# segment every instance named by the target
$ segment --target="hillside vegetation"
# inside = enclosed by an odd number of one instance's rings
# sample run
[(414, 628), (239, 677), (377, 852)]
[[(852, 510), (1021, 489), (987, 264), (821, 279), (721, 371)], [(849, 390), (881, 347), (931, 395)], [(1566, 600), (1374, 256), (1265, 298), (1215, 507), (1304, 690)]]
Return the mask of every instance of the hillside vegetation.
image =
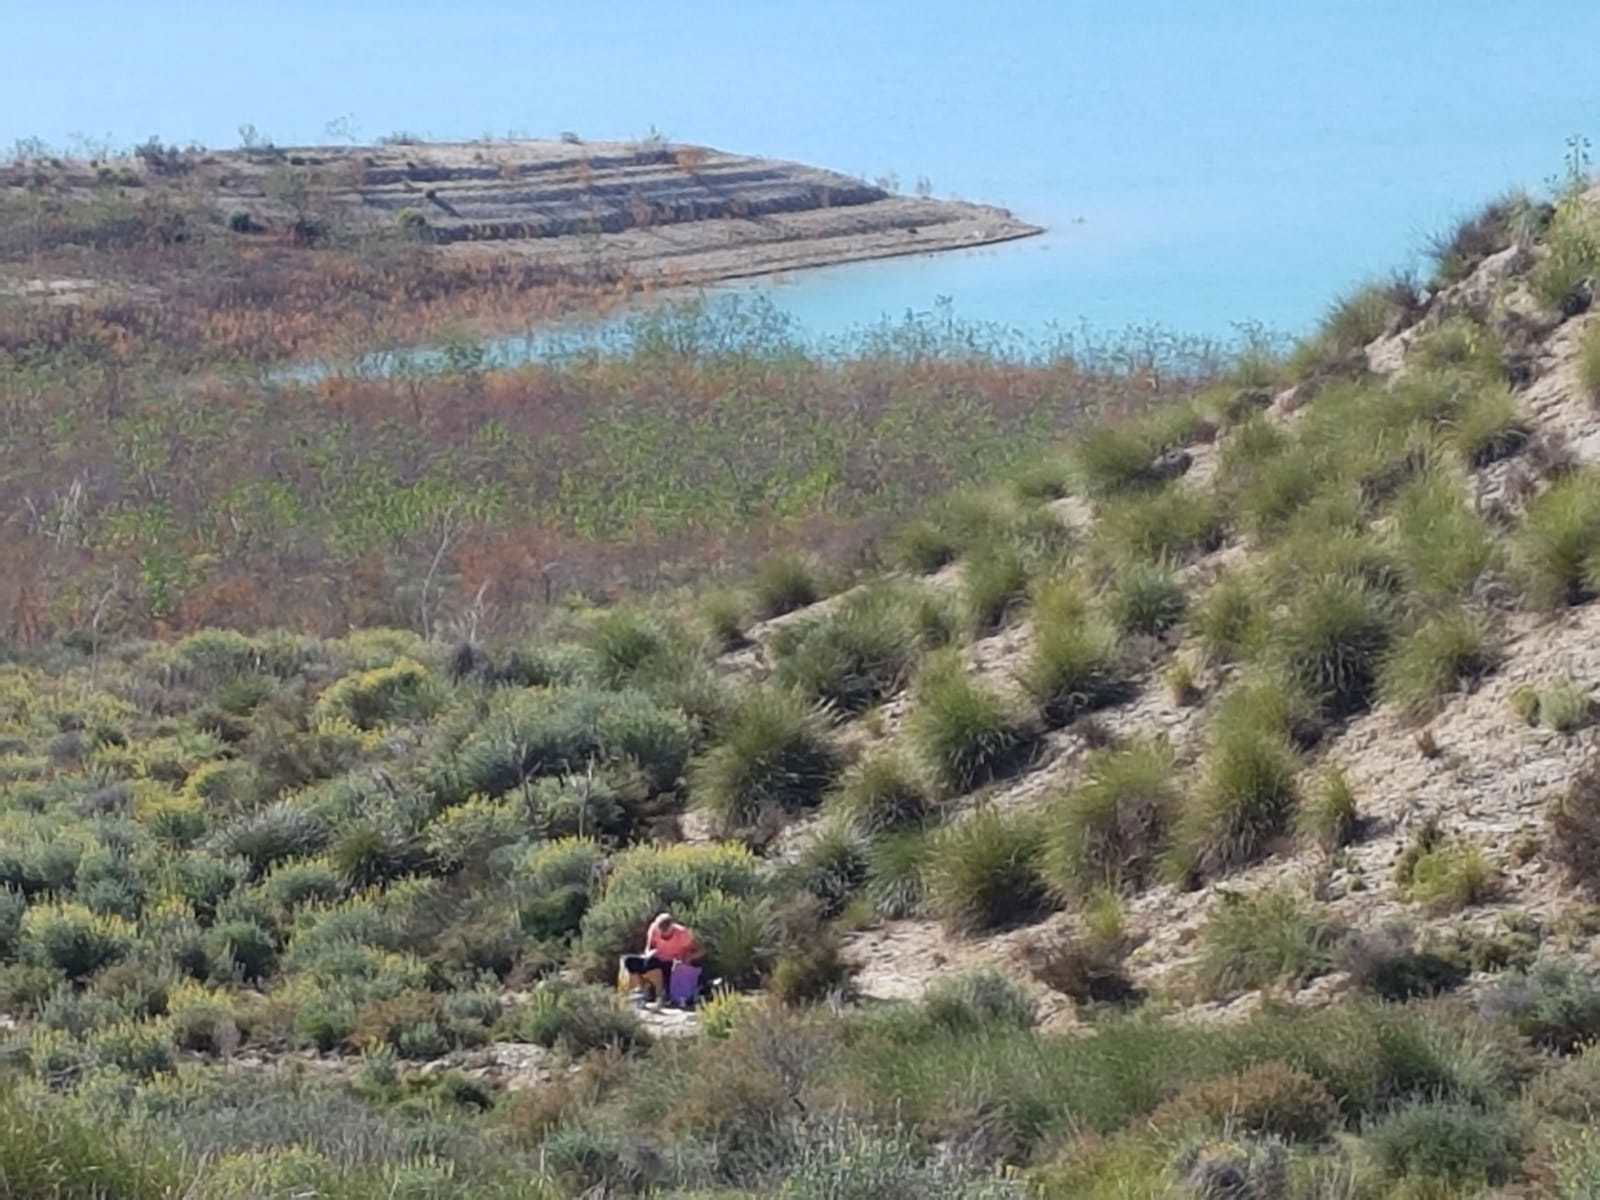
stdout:
[[(504, 374), (465, 360), (429, 376), (291, 384), (180, 373), (165, 355), (145, 397), (176, 423), (133, 426), (66, 399), (94, 368), (38, 348), (7, 362), (23, 438), (6, 467), (39, 487), (74, 461), (93, 478), (72, 512), (16, 535), (56, 573), (0, 673), (0, 1197), (596, 1195), (855, 1197), (1591, 1197), (1599, 1192), (1600, 762), (1592, 753), (1600, 664), (1600, 319), (1589, 312), (1600, 264), (1600, 194), (1575, 181), (1547, 205), (1511, 196), (1441, 240), (1431, 281), (1387, 280), (1339, 300), (1316, 333), (1281, 357), (1256, 344), (1216, 363), (1182, 352), (1022, 361), (912, 323), (892, 342), (829, 358), (771, 339), (718, 345), (703, 313), (640, 329), (696, 340)], [(648, 555), (664, 530), (783, 548), (711, 581), (587, 597), (558, 580), (477, 608), (436, 597), (491, 594), (438, 514), (503, 533), (530, 511), (572, 542)], [(692, 1020), (634, 1013), (610, 993), (616, 958), (666, 906), (699, 930), (723, 986)], [(80, 534), (148, 524), (158, 510), (193, 571), (153, 604), (150, 543)], [(366, 604), (296, 630), (311, 578), (358, 579)], [(272, 508), (217, 496), (284, 470), (281, 523), (203, 557)], [(614, 443), (564, 439), (554, 399), (605, 410)], [(218, 560), (253, 590), (180, 616)], [(542, 452), (566, 464), (549, 509), (533, 469)], [(816, 529), (848, 523), (857, 552), (840, 561)], [(502, 455), (489, 424), (527, 440)], [(714, 484), (713, 461), (753, 491)]]

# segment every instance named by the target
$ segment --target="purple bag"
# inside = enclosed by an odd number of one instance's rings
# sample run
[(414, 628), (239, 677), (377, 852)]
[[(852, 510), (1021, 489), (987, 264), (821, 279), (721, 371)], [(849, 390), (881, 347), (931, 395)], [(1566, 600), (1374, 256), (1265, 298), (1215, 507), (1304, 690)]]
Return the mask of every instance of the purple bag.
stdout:
[(680, 962), (673, 965), (668, 988), (668, 997), (672, 1004), (686, 1007), (691, 1004), (698, 995), (701, 973), (700, 967)]

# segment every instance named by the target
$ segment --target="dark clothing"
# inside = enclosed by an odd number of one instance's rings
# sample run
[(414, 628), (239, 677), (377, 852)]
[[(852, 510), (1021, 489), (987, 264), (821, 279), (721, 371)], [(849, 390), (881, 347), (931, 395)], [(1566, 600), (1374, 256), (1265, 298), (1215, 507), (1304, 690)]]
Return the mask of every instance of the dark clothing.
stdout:
[(657, 970), (661, 971), (662, 985), (660, 999), (664, 1000), (670, 993), (670, 984), (672, 963), (654, 954), (646, 955), (628, 955), (623, 957), (622, 962), (625, 969), (635, 974), (643, 974), (647, 972)]

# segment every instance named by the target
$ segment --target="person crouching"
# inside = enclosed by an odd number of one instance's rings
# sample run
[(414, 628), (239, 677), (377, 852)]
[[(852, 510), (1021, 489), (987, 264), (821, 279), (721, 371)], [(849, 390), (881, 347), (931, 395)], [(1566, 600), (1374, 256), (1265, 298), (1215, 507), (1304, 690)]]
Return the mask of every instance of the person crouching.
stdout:
[(653, 919), (646, 931), (644, 953), (626, 955), (621, 958), (619, 973), (619, 988), (631, 991), (659, 1005), (669, 997), (672, 972), (675, 965), (697, 965), (703, 957), (703, 952), (693, 932), (686, 926), (676, 921), (669, 912), (662, 912)]

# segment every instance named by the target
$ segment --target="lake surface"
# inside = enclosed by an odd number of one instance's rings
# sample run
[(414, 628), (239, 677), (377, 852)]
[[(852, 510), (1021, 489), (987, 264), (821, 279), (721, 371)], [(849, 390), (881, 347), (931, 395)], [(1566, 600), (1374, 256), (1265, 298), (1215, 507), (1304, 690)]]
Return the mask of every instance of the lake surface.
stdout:
[[(1341, 288), (1416, 259), (1427, 235), (1512, 183), (1537, 187), (1559, 171), (1568, 134), (1600, 135), (1600, 5), (1591, 0), (1466, 0), (1401, 6), (1382, 0), (1197, 3), (1187, 0), (1019, 0), (995, 6), (960, 0), (683, 0), (675, 5), (529, 5), (511, 0), (459, 0), (446, 18), (423, 0), (352, 0), (332, 15), (321, 0), (217, 8), (199, 22), (182, 0), (147, 0), (132, 24), (114, 0), (82, 0), (38, 9), (14, 29), (8, 72), (0, 73), (0, 146), (29, 135), (70, 148), (74, 130), (128, 145), (150, 136), (231, 147), (244, 121), (281, 145), (372, 139), (401, 130), (444, 139), (576, 131), (586, 137), (666, 137), (897, 179), (908, 192), (925, 176), (934, 194), (1000, 204), (1051, 231), (1046, 237), (985, 250), (830, 269), (736, 288), (759, 291), (821, 337), (950, 298), (958, 315), (1039, 333), (1052, 326), (1149, 324), (1225, 337), (1239, 321), (1302, 332)], [(283, 30), (315, 29), (285, 56)], [(60, 63), (94, 86), (60, 87)]]

